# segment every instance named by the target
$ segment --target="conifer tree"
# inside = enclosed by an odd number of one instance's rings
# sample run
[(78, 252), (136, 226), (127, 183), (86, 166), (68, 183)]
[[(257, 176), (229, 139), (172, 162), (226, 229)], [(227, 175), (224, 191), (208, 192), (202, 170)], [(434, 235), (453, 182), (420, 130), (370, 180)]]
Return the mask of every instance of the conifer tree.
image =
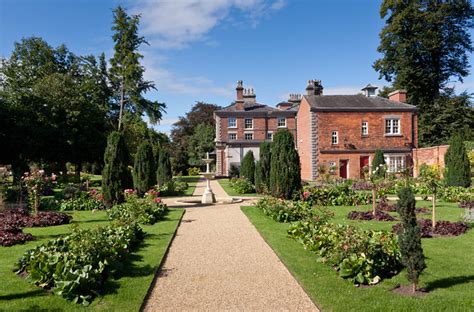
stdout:
[(301, 189), (300, 163), (299, 156), (295, 148), (293, 135), (286, 129), (281, 129), (276, 132), (271, 149), (270, 189), (271, 193), (274, 197), (281, 198), (290, 199), (300, 191)]
[(470, 165), (466, 150), (464, 143), (460, 134), (455, 134), (451, 139), (449, 143), (449, 147), (445, 155), (445, 162), (446, 170), (444, 178), (447, 186), (456, 186), (469, 187), (471, 183), (470, 174)]
[(141, 196), (155, 185), (156, 179), (156, 173), (155, 164), (152, 146), (149, 142), (145, 140), (138, 148), (135, 158), (133, 176), (134, 187), (137, 191), (140, 196)]
[(412, 284), (412, 291), (415, 293), (420, 274), (426, 268), (423, 251), (421, 243), (421, 231), (416, 219), (415, 206), (416, 202), (412, 191), (409, 187), (405, 187), (398, 193), (399, 200), (397, 204), (397, 210), (401, 218), (401, 227), (398, 234), (399, 240), (400, 250), (402, 257), (402, 264), (407, 268), (407, 278)]
[(252, 151), (248, 151), (245, 155), (241, 163), (240, 176), (246, 179), (252, 183), (253, 185), (255, 182), (255, 159)]
[(266, 186), (267, 189), (269, 189), (270, 183), (270, 179), (271, 157), (271, 143), (267, 142), (262, 142), (260, 145), (260, 154), (261, 172), (261, 176), (262, 184)]
[(129, 157), (127, 148), (124, 141), (123, 134), (120, 132), (114, 131), (109, 135), (106, 150), (104, 156), (104, 167), (102, 175), (102, 189), (105, 203), (108, 207), (123, 202), (124, 198), (124, 189), (128, 187), (130, 183), (130, 174), (127, 167)]
[(172, 180), (172, 171), (169, 152), (165, 149), (160, 149), (155, 157), (157, 159), (158, 159), (157, 163), (156, 180), (158, 185), (161, 186)]
[(372, 170), (371, 174), (375, 174), (378, 178), (381, 178), (385, 176), (385, 171), (382, 166), (385, 165), (384, 154), (382, 150), (378, 149), (375, 152), (374, 158), (372, 162)]
[(255, 164), (255, 189), (257, 193), (262, 193), (266, 188), (264, 182), (263, 184), (262, 175), (262, 164), (261, 160), (258, 160)]

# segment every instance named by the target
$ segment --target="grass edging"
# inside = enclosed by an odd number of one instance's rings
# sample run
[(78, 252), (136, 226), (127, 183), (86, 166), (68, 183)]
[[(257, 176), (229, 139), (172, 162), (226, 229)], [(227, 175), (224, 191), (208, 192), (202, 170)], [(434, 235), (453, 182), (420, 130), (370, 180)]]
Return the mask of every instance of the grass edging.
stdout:
[(170, 240), (163, 256), (161, 260), (159, 265), (155, 271), (153, 280), (152, 281), (145, 296), (141, 305), (139, 311), (143, 311), (149, 299), (152, 292), (156, 285), (159, 275), (166, 260), (170, 249), (175, 238), (177, 234), (177, 231), (179, 227), (186, 212), (185, 208), (183, 211), (177, 224), (173, 234)]

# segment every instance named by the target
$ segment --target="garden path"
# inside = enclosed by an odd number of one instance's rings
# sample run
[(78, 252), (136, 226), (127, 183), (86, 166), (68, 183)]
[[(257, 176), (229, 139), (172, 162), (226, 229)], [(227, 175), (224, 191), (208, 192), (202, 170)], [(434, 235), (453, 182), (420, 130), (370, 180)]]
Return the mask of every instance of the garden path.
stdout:
[[(318, 311), (308, 296), (239, 208), (241, 204), (236, 204), (203, 206), (192, 208), (186, 208), (186, 212), (172, 244), (167, 257), (144, 308), (145, 311), (164, 311), (199, 310), (214, 311), (218, 310), (277, 311)], [(217, 197), (228, 197), (217, 181), (212, 181), (212, 187)], [(203, 193), (206, 182), (200, 181), (196, 187), (195, 196)], [(173, 207), (175, 199), (166, 199)]]

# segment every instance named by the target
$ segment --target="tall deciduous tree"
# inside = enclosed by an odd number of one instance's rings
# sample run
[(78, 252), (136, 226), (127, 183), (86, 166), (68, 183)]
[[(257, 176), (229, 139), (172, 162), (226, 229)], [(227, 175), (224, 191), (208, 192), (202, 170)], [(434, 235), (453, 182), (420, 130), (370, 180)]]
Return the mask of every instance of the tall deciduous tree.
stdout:
[(105, 151), (104, 159), (105, 163), (102, 175), (102, 189), (105, 202), (109, 207), (115, 204), (123, 202), (124, 198), (124, 191), (130, 184), (130, 174), (127, 165), (129, 162), (129, 155), (124, 141), (123, 134), (120, 132), (115, 131), (110, 134), (108, 138), (107, 147)]
[(150, 122), (155, 123), (161, 119), (166, 105), (155, 101), (151, 101), (144, 98), (143, 94), (152, 89), (156, 89), (154, 83), (143, 79), (144, 68), (139, 62), (144, 56), (138, 52), (140, 46), (147, 43), (144, 37), (138, 35), (138, 31), (140, 16), (136, 15), (129, 16), (120, 5), (114, 11), (114, 18), (112, 30), (114, 31), (113, 38), (114, 44), (114, 55), (110, 61), (111, 65), (110, 73), (110, 77), (118, 110), (118, 129), (120, 130), (122, 126), (123, 111), (127, 111), (141, 115), (144, 113), (148, 116)]
[(253, 185), (255, 182), (255, 160), (253, 152), (250, 149), (245, 155), (241, 163), (240, 173), (240, 177), (244, 178), (251, 182)]
[(133, 177), (134, 187), (137, 191), (137, 193), (141, 196), (155, 185), (156, 179), (156, 170), (153, 152), (152, 146), (149, 142), (145, 140), (139, 147), (135, 157), (133, 173)]
[(207, 152), (211, 152), (215, 147), (215, 128), (212, 124), (200, 123), (195, 127), (194, 132), (188, 139), (187, 151), (188, 157), (188, 163), (192, 166), (200, 166), (202, 163), (202, 159), (205, 158)]
[(416, 202), (413, 193), (409, 187), (405, 187), (398, 193), (399, 200), (397, 204), (397, 210), (401, 218), (401, 228), (398, 234), (399, 240), (400, 250), (402, 257), (402, 264), (406, 267), (408, 280), (412, 283), (413, 287), (411, 291), (415, 292), (419, 277), (426, 266), (425, 264), (423, 251), (421, 243), (421, 231), (416, 219), (415, 206)]
[(280, 129), (275, 133), (271, 150), (271, 159), (270, 182), (270, 191), (274, 197), (290, 199), (301, 190), (300, 163), (299, 156), (295, 148), (293, 135), (287, 129)]
[(446, 171), (444, 176), (446, 184), (449, 186), (456, 186), (469, 187), (471, 183), (470, 172), (470, 165), (466, 150), (464, 143), (460, 134), (455, 134), (452, 138), (449, 143), (449, 147), (445, 155), (445, 161)]

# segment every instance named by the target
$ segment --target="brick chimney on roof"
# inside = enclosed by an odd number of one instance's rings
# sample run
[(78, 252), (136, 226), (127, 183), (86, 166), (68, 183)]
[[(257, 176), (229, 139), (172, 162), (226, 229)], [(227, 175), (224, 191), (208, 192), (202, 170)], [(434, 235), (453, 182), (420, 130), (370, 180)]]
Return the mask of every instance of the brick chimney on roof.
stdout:
[(396, 90), (392, 92), (388, 94), (388, 96), (390, 100), (399, 102), (406, 103), (407, 97), (407, 91), (405, 90)]
[(322, 80), (309, 80), (308, 83), (307, 88), (306, 86), (307, 95), (323, 95), (323, 87), (321, 81)]
[(244, 110), (244, 93), (243, 82), (242, 80), (238, 80), (237, 82), (236, 93), (236, 109), (239, 110)]
[(256, 95), (253, 88), (247, 88), (249, 89), (244, 89), (243, 93), (243, 97), (244, 103), (256, 103)]

